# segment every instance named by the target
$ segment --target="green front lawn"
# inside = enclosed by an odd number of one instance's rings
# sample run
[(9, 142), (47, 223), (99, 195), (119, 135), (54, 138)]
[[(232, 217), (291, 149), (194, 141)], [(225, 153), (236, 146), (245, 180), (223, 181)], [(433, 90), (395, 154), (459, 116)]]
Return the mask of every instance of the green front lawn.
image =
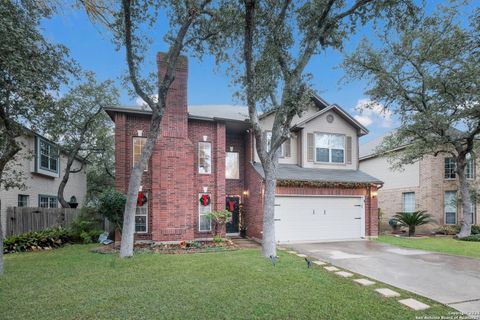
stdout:
[[(373, 289), (380, 286), (364, 287), (329, 273), (318, 267), (307, 270), (305, 260), (280, 251), (277, 267), (273, 268), (268, 260), (261, 257), (258, 249), (249, 249), (219, 253), (187, 254), (182, 255), (138, 254), (134, 258), (122, 260), (115, 256), (89, 253), (91, 246), (75, 245), (48, 252), (13, 254), (6, 255), (6, 273), (0, 279), (0, 318), (5, 319), (157, 319), (163, 318), (192, 319), (262, 318), (275, 319), (411, 319), (423, 315), (444, 315), (453, 310), (440, 304), (421, 299), (433, 307), (423, 312), (413, 312), (392, 299), (381, 298)], [(399, 290), (404, 298), (414, 295)]]
[(472, 242), (455, 240), (451, 237), (439, 237), (417, 238), (413, 238), (389, 236), (383, 235), (384, 236), (379, 236), (378, 241), (398, 246), (431, 251), (455, 255), (480, 258), (480, 242)]

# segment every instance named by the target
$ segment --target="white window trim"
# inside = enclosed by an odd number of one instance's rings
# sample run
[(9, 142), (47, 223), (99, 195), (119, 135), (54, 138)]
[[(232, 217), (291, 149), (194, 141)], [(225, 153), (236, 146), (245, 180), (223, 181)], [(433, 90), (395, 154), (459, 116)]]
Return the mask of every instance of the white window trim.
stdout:
[[(135, 211), (135, 217), (140, 216), (145, 216), (145, 222), (146, 224), (145, 231), (135, 231), (136, 234), (144, 234), (148, 233), (149, 218), (149, 214), (148, 203), (147, 201), (142, 207), (136, 206)], [(137, 214), (137, 208), (145, 208), (145, 213), (143, 214)], [(148, 200), (148, 194), (144, 193), (147, 197)], [(136, 228), (136, 224), (135, 222), (135, 226)]]
[(455, 214), (455, 223), (447, 223), (446, 215), (447, 213), (445, 209), (445, 196), (447, 192), (451, 192), (456, 194), (457, 197), (457, 191), (453, 190), (447, 190), (445, 191), (444, 192), (444, 205), (443, 203), (444, 209), (443, 207), (444, 215), (444, 224), (447, 225), (456, 225), (458, 222), (458, 207), (456, 203)]
[[(465, 167), (465, 176), (467, 180), (475, 180), (476, 172), (476, 165), (475, 161), (471, 158), (469, 159), (467, 159), (467, 167)], [(444, 180), (451, 181), (455, 180), (457, 179), (456, 166), (456, 162), (454, 162), (454, 175), (456, 175), (452, 178), (449, 178), (445, 177), (445, 160), (448, 159), (453, 159), (453, 157), (447, 157), (445, 158), (444, 159), (444, 163), (443, 167), (444, 169)], [(472, 164), (472, 177), (468, 177), (467, 174), (467, 168), (469, 164), (470, 160)]]
[[(59, 173), (60, 169), (60, 157), (58, 148), (56, 145), (41, 137), (38, 137), (37, 144), (37, 163), (38, 169), (52, 173)], [(48, 146), (49, 150), (49, 154), (47, 155), (46, 155), (48, 159), (48, 169), (47, 167), (43, 167), (41, 162), (42, 154), (42, 150), (41, 146), (43, 142), (44, 143)], [(50, 169), (50, 161), (51, 159), (55, 159), (57, 164), (56, 166), (56, 170)], [(50, 155), (50, 148), (54, 148), (56, 151), (56, 159), (55, 157)]]
[[(198, 158), (197, 170), (198, 174), (205, 175), (207, 175), (212, 174), (213, 164), (212, 152), (213, 146), (211, 142), (209, 141), (199, 141), (197, 145), (198, 150), (197, 154)], [(209, 145), (210, 147), (210, 164), (209, 171), (207, 172), (201, 172), (200, 169), (200, 155), (201, 151), (200, 150), (200, 145), (202, 144)]]
[[(345, 152), (346, 148), (345, 149), (346, 139), (346, 135), (342, 134), (331, 133), (321, 132), (314, 132), (314, 163), (325, 164), (341, 165), (346, 163), (346, 156)], [(329, 149), (329, 160), (328, 162), (322, 161), (318, 161), (317, 158), (317, 151), (316, 153), (317, 145), (317, 136), (320, 135), (341, 136), (343, 139), (343, 162), (332, 162), (332, 154), (330, 146), (329, 145), (328, 151)]]
[[(211, 197), (212, 197), (210, 193), (199, 193), (198, 196), (198, 231), (201, 232), (211, 232), (212, 230), (212, 222), (210, 219), (209, 229), (207, 230), (202, 230), (201, 227), (201, 216), (205, 216), (212, 211), (212, 201)], [(208, 205), (209, 209), (208, 213), (201, 213), (202, 206), (203, 208), (204, 206), (199, 202), (200, 200), (202, 195), (204, 195), (207, 194), (210, 196), (210, 204)]]
[[(132, 139), (132, 167), (134, 167), (136, 163), (135, 160), (135, 142), (136, 140), (143, 141), (142, 150), (140, 154), (140, 158), (143, 151), (143, 149), (145, 146), (147, 139), (146, 137), (134, 136)], [(148, 170), (148, 162), (147, 160), (146, 166), (144, 170), (144, 172), (147, 172)]]
[[(58, 197), (56, 196), (49, 195), (43, 194), (39, 194), (38, 197), (38, 207), (45, 208), (58, 208)], [(48, 205), (47, 207), (42, 207), (41, 204), (41, 198), (43, 197), (47, 197)], [(56, 206), (55, 207), (51, 207), (50, 205), (50, 201), (51, 199), (55, 199)]]
[[(416, 206), (416, 196), (415, 192), (403, 192), (402, 195), (402, 211), (405, 212), (415, 212)], [(413, 211), (406, 211), (405, 200), (405, 195), (407, 194), (413, 194)]]
[(18, 194), (17, 199), (17, 206), (20, 207), (19, 205), (20, 203), (20, 197), (26, 197), (26, 205), (21, 207), (29, 207), (30, 200), (30, 196), (25, 194)]

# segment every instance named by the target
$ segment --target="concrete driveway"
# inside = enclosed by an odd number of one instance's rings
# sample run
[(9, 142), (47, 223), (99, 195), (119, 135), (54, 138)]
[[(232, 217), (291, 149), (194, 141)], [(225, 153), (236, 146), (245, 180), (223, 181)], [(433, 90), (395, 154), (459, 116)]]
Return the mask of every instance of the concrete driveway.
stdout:
[(297, 251), (342, 268), (417, 294), (448, 305), (464, 313), (473, 312), (480, 312), (480, 259), (454, 256), (398, 247), (373, 241), (352, 241), (344, 242), (306, 243), (285, 245)]

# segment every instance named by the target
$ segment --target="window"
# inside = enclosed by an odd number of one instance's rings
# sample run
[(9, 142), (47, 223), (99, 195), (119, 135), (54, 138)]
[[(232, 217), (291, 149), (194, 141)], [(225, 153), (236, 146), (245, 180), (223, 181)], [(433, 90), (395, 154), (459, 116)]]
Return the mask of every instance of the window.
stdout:
[[(143, 205), (144, 206), (139, 206), (137, 205), (135, 213), (135, 232), (138, 233), (146, 233), (148, 230), (148, 202)], [(148, 199), (148, 195), (146, 195), (147, 197)]]
[(205, 206), (202, 204), (200, 202), (201, 197), (205, 195), (212, 196), (209, 194), (199, 194), (199, 223), (199, 231), (204, 232), (212, 231), (211, 230), (211, 219), (208, 218), (208, 215), (211, 211), (211, 201), (212, 203), (211, 199), (209, 204)]
[(403, 196), (403, 212), (414, 212), (415, 210), (415, 193), (413, 192), (407, 192), (402, 194)]
[(56, 196), (43, 195), (39, 195), (39, 207), (44, 208), (57, 208), (58, 206), (58, 201)]
[[(283, 158), (286, 157), (290, 157), (290, 139), (288, 139), (283, 143), (281, 144), (278, 153), (279, 151), (279, 157)], [(265, 131), (267, 147), (266, 145), (266, 151), (269, 152), (271, 148), (272, 131)]]
[[(147, 138), (141, 137), (134, 137), (133, 140), (133, 165), (131, 166), (134, 166), (140, 159), (142, 152), (147, 140)], [(145, 169), (146, 172), (148, 169), (148, 161)]]
[(57, 148), (51, 143), (44, 139), (40, 138), (39, 141), (39, 152), (38, 156), (39, 160), (39, 165), (40, 169), (41, 169), (53, 172), (58, 172), (59, 162), (59, 156)]
[[(455, 179), (456, 177), (456, 162), (454, 158), (452, 157), (448, 157), (450, 158), (445, 158), (445, 179)], [(475, 170), (475, 166), (474, 159), (469, 155), (467, 155), (467, 164), (465, 170), (465, 175), (467, 179), (474, 179)]]
[(211, 143), (209, 142), (199, 142), (198, 145), (198, 172), (201, 174), (210, 174), (212, 169), (212, 162), (211, 151), (212, 153), (211, 147)]
[(457, 205), (457, 192), (455, 191), (446, 191), (444, 195), (444, 204), (445, 220), (445, 224), (455, 224), (457, 223), (456, 219)]
[(345, 139), (344, 135), (331, 134), (315, 133), (315, 162), (340, 163), (344, 163)]
[(227, 152), (226, 155), (226, 169), (225, 171), (226, 179), (239, 179), (239, 153), (237, 152)]
[(476, 223), (476, 204), (474, 199), (472, 199), (471, 208), (472, 214), (472, 218), (470, 222), (472, 225)]
[(29, 200), (29, 196), (28, 195), (24, 195), (20, 194), (18, 196), (18, 207), (28, 207)]
[(474, 179), (475, 173), (475, 164), (474, 160), (469, 153), (467, 156), (467, 163), (465, 171), (466, 178), (469, 179)]

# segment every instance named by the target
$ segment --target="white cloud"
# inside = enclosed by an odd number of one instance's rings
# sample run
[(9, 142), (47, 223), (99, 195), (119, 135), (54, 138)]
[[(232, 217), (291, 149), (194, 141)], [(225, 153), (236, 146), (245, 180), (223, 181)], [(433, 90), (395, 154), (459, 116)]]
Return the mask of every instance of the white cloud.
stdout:
[(369, 116), (363, 115), (354, 115), (354, 118), (364, 126), (368, 126), (373, 123), (373, 121)]
[(373, 101), (369, 99), (363, 98), (365, 99), (359, 99), (355, 108), (353, 110), (359, 114), (353, 116), (355, 119), (365, 126), (368, 126), (375, 123), (379, 124), (381, 127), (388, 128), (392, 127), (392, 112), (384, 107), (382, 104)]

